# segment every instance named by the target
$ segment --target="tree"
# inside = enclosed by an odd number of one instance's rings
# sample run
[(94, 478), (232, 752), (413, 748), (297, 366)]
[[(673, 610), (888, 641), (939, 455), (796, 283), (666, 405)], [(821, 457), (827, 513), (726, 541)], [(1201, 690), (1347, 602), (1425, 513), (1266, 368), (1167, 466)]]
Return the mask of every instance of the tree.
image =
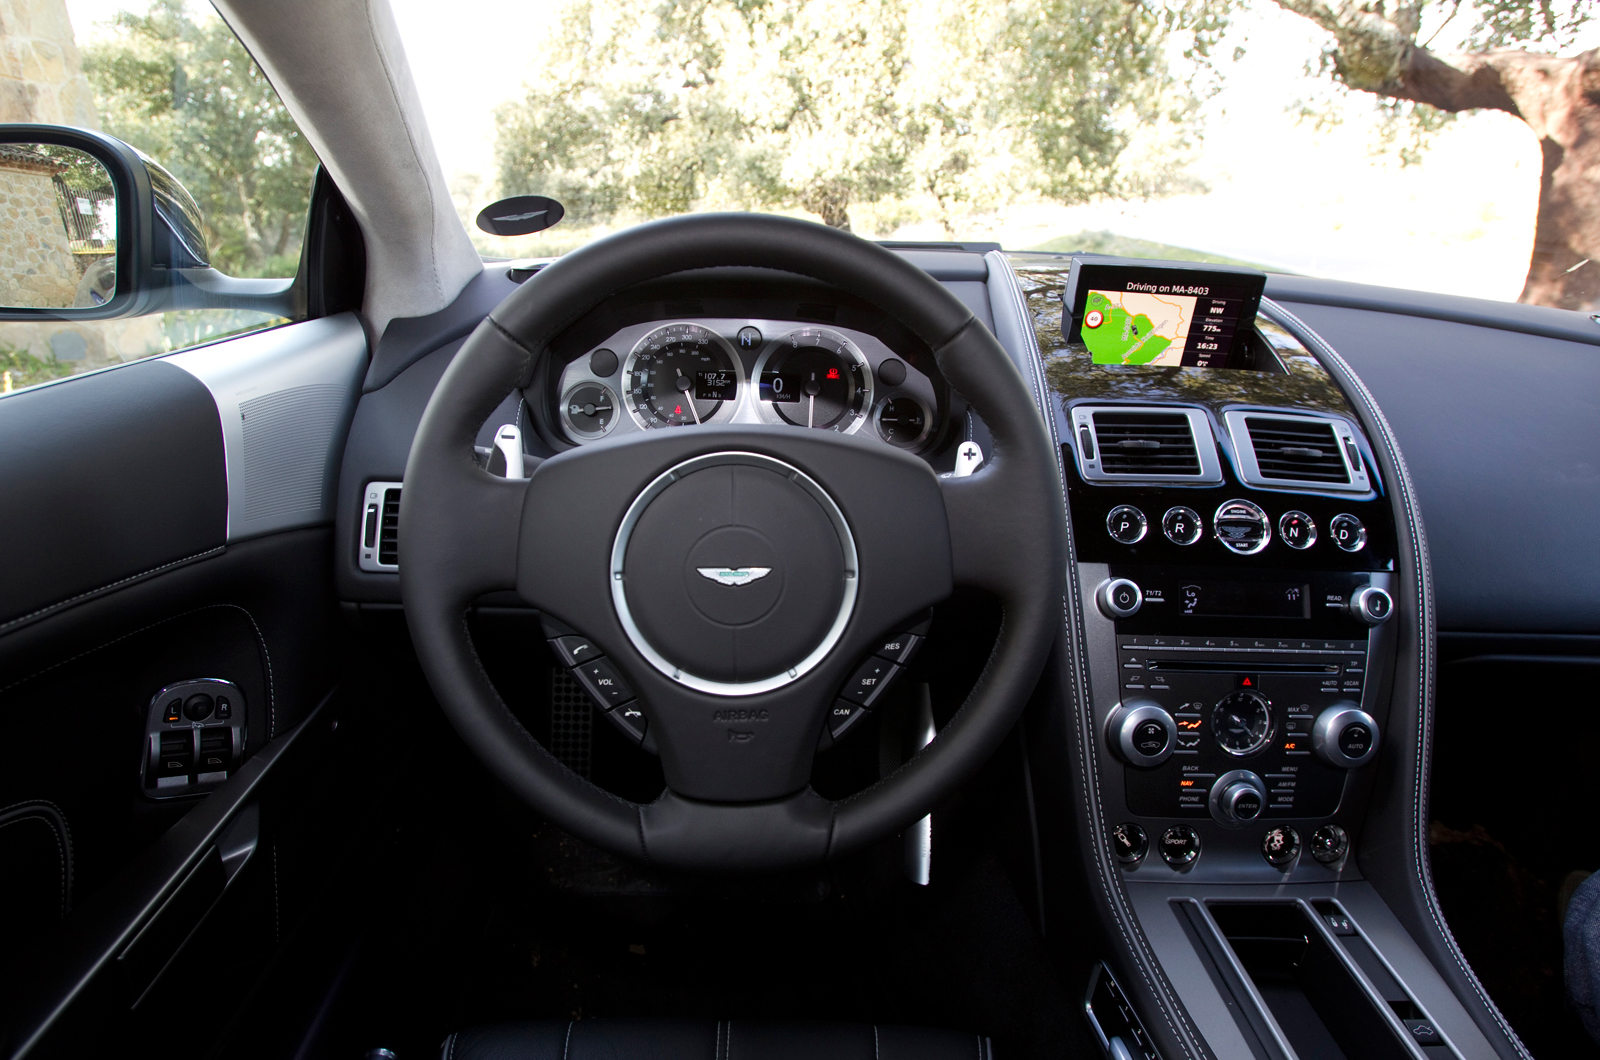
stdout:
[(291, 276), (297, 264), (313, 171), (318, 161), (268, 81), (229, 28), (214, 15), (195, 22), (182, 0), (155, 0), (145, 15), (122, 11), (112, 20), (113, 39), (85, 48), (84, 67), (100, 107), (104, 128), (164, 164), (194, 195), (203, 212), (214, 265), (225, 273)]
[[(566, 11), (553, 65), (523, 98), (500, 107), (497, 152), (502, 193), (545, 193), (567, 202), (578, 220), (605, 221), (620, 213), (654, 216), (713, 205), (806, 209), (833, 226), (849, 228), (851, 206), (926, 195), (949, 231), (956, 212), (1029, 194), (1074, 203), (1102, 194), (1159, 192), (1175, 186), (1184, 119), (1196, 104), (1195, 76), (1202, 71), (1233, 0), (1175, 0), (1159, 8), (1125, 0), (1013, 0), (1005, 5), (962, 0), (661, 0), (575, 0)], [(1135, 129), (1163, 126), (1173, 152), (1157, 166), (1119, 167)], [(1167, 58), (1178, 41), (1187, 45), (1175, 71)]]
[(1421, 36), (1428, 0), (1275, 0), (1281, 7), (1314, 21), (1334, 37), (1324, 56), (1323, 68), (1348, 89), (1378, 96), (1424, 133), (1455, 113), (1483, 109), (1500, 110), (1523, 120), (1539, 138), (1544, 163), (1532, 258), (1520, 301), (1590, 311), (1600, 309), (1600, 49), (1569, 57), (1533, 50), (1537, 46), (1567, 47), (1594, 14), (1589, 0), (1454, 0), (1442, 17), (1447, 23), (1463, 12), (1476, 20), (1457, 50), (1435, 52)]

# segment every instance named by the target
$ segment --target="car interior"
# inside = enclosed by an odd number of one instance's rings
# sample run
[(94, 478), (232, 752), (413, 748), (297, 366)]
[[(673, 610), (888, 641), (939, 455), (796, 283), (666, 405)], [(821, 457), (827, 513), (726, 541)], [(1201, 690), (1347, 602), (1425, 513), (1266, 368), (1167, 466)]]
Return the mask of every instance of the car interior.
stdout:
[[(0, 778), (0, 1041), (10, 1056), (318, 1059), (983, 1058), (1507, 1060), (1600, 1055), (1569, 1000), (1553, 884), (1596, 865), (1585, 754), (1600, 732), (1589, 689), (1600, 659), (1600, 572), (1586, 528), (1600, 520), (1600, 315), (1199, 263), (1004, 249), (995, 243), (878, 243), (813, 222), (755, 212), (684, 215), (630, 227), (552, 260), (483, 261), (455, 217), (387, 6), (217, 2), (321, 158), (294, 280), (231, 280), (211, 268), (181, 184), (121, 140), (72, 126), (0, 125), (0, 174), (70, 149), (100, 167), (115, 190), (116, 266), (77, 307), (2, 313), (112, 319), (167, 304), (272, 307), (293, 322), (0, 396), (0, 704), (12, 721)], [(1513, 720), (1527, 710), (1561, 712), (1552, 734)]]

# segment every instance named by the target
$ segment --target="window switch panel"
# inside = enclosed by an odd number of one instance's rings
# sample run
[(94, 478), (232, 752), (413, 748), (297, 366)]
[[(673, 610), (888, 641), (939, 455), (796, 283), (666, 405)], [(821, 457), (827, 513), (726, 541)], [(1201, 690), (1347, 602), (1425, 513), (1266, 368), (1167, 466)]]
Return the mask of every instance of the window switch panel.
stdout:
[(247, 743), (247, 700), (238, 686), (229, 681), (212, 677), (176, 682), (157, 692), (146, 709), (144, 762), (140, 782), (146, 797), (161, 799), (200, 793), (227, 779), (241, 764)]

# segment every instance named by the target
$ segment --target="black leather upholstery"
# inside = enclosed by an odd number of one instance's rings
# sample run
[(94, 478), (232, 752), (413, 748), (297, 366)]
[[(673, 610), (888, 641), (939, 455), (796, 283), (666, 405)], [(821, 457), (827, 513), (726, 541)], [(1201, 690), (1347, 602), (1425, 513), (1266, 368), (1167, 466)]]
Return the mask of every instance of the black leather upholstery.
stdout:
[(918, 1027), (814, 1022), (710, 1021), (635, 1019), (573, 1021), (543, 1021), (494, 1025), (453, 1033), (442, 1045), (440, 1060), (994, 1060), (990, 1040), (973, 1034)]

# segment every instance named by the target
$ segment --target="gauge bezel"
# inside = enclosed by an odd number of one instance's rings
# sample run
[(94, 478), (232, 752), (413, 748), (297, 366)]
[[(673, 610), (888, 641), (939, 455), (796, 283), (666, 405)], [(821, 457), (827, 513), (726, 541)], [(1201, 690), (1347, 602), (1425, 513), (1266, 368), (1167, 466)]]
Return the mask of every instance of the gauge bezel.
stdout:
[[(636, 425), (642, 430), (669, 429), (674, 425), (659, 422), (638, 410), (636, 397), (633, 393), (632, 376), (639, 357), (646, 349), (653, 337), (664, 331), (675, 329), (693, 329), (708, 334), (731, 366), (735, 379), (735, 396), (731, 399), (723, 400), (715, 412), (701, 421), (702, 424), (729, 422), (744, 399), (748, 381), (744, 373), (742, 361), (733, 345), (716, 330), (692, 319), (680, 319), (663, 323), (645, 332), (632, 346), (623, 362), (618, 384), (619, 398)], [(692, 420), (679, 426), (697, 426)]]
[[(794, 424), (783, 418), (771, 403), (760, 398), (760, 379), (770, 363), (782, 353), (802, 346), (794, 339), (808, 333), (831, 340), (840, 346), (832, 352), (848, 362), (846, 366), (857, 372), (859, 381), (860, 407), (848, 425), (841, 424), (826, 428), (815, 428), (848, 435), (860, 432), (863, 426), (875, 419), (876, 397), (875, 377), (868, 357), (856, 342), (834, 329), (809, 324), (767, 340), (751, 371), (752, 403), (761, 422), (773, 425), (806, 429), (803, 424)], [(815, 342), (807, 342), (802, 345), (819, 345)]]
[(591, 441), (605, 437), (615, 430), (621, 415), (614, 414), (606, 428), (598, 432), (586, 431), (577, 427), (570, 417), (568, 409), (569, 399), (573, 393), (586, 387), (596, 387), (610, 394), (613, 400), (615, 410), (620, 413), (625, 406), (617, 392), (617, 388), (608, 383), (595, 379), (578, 381), (569, 385), (561, 397), (557, 411), (564, 431), (574, 440)]
[[(913, 393), (905, 390), (893, 389), (874, 402), (870, 418), (874, 432), (879, 440), (889, 445), (909, 451), (917, 451), (924, 447), (933, 430), (934, 414), (925, 401)], [(915, 440), (906, 444), (896, 442), (884, 437), (880, 426), (881, 414), (890, 402), (903, 399), (913, 402), (923, 413), (923, 428)]]

